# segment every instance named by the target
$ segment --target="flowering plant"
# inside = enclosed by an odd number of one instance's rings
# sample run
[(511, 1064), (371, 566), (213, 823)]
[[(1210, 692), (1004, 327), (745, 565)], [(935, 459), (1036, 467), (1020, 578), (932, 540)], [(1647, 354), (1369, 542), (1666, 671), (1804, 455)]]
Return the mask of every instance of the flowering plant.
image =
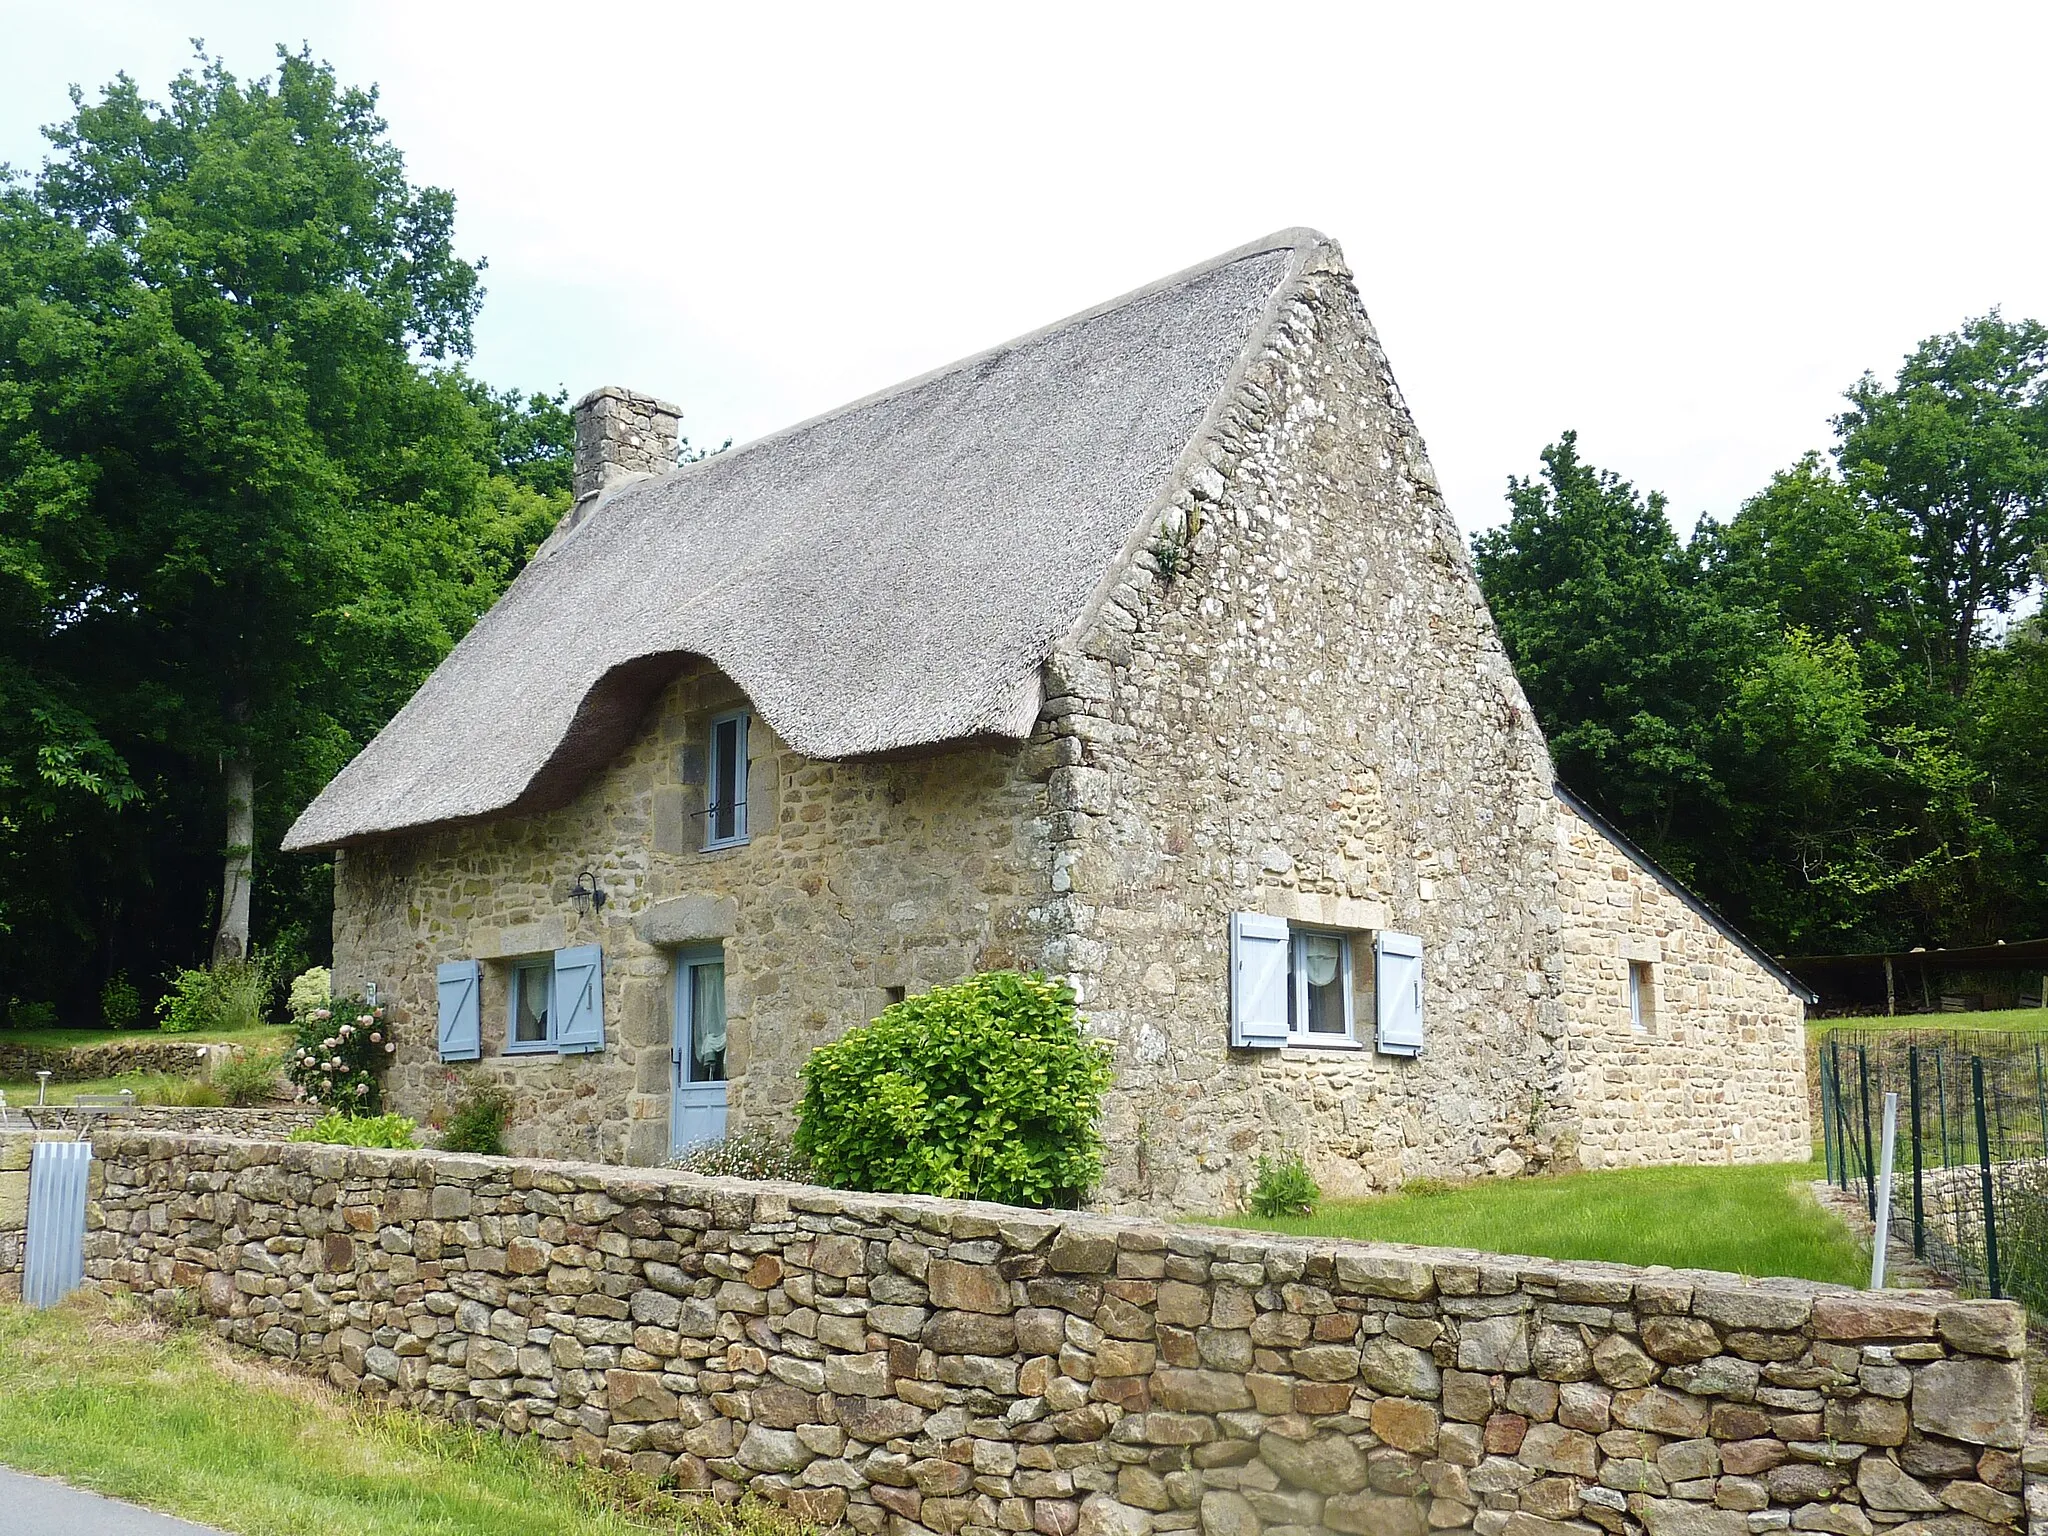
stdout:
[(338, 1108), (352, 1115), (376, 1114), (381, 1102), (381, 1075), (396, 1049), (381, 1006), (373, 1007), (360, 997), (332, 997), (304, 1009), (295, 1019), (295, 1038), (286, 1055), (285, 1070), (301, 1101)]

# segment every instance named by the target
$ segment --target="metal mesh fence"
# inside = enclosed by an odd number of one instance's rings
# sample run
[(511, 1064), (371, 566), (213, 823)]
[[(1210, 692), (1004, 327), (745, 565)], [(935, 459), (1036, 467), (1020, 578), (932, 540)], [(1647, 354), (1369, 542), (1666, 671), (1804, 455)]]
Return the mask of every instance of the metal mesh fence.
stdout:
[(1895, 1238), (1910, 1238), (1913, 1253), (1976, 1293), (2019, 1299), (2035, 1314), (2048, 1318), (2048, 1050), (2041, 1036), (1980, 1031), (1842, 1031), (1833, 1032), (1819, 1047), (1820, 1109), (1828, 1176), (1838, 1187), (1860, 1193), (1874, 1221), (1879, 1191), (1880, 1134), (1885, 1093), (1899, 1095), (1890, 1224)]

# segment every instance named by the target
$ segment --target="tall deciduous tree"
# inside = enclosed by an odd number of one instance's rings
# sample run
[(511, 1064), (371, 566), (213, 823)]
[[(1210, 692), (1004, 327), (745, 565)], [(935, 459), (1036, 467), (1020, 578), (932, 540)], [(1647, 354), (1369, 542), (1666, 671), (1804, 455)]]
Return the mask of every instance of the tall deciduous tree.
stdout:
[(1732, 660), (1754, 640), (1755, 625), (1746, 614), (1726, 610), (1701, 589), (1696, 564), (1679, 543), (1658, 493), (1643, 495), (1621, 477), (1588, 464), (1579, 455), (1576, 434), (1567, 432), (1543, 453), (1541, 477), (1509, 480), (1510, 521), (1474, 540), (1478, 572), (1510, 654), (1548, 738), (1561, 776), (1624, 819), (1652, 847), (1684, 866), (1688, 852), (1671, 841), (1687, 806), (1713, 794), (1713, 771), (1705, 749), (1712, 721), (1732, 685)]
[(2048, 539), (2048, 328), (2034, 321), (2007, 322), (1996, 311), (1919, 345), (1889, 386), (1867, 374), (1849, 393), (1850, 409), (1837, 418), (1839, 463), (1851, 488), (1910, 529), (1923, 604), (1932, 630), (1932, 665), (1936, 680), (1958, 698), (1969, 688), (1983, 624), (1995, 614), (2004, 615), (2037, 575), (2036, 556)]
[[(248, 953), (256, 853), (495, 596), (554, 520), (567, 422), (558, 400), (493, 395), (458, 373), (481, 297), (478, 267), (453, 251), (451, 194), (410, 183), (369, 92), (341, 87), (325, 64), (280, 50), (276, 75), (246, 83), (211, 61), (179, 77), (159, 106), (124, 76), (48, 134), (54, 152), (38, 176), (0, 192), (0, 722), (12, 734), (0, 750), (0, 827), (27, 827), (42, 870), (0, 867), (0, 920), (18, 927), (10, 945), (117, 932), (122, 913), (190, 912), (199, 828), (210, 825), (220, 891), (211, 952), (223, 960)], [(72, 872), (83, 887), (51, 890)]]

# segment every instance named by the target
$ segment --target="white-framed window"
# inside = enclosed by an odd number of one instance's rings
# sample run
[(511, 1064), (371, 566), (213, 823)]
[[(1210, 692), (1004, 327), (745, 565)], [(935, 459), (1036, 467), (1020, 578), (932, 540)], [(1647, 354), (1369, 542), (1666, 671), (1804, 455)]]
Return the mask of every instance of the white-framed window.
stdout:
[(1628, 964), (1628, 1000), (1631, 1031), (1637, 1035), (1650, 1035), (1656, 1033), (1656, 1017), (1654, 971), (1651, 962), (1632, 959)]
[(1341, 932), (1297, 928), (1291, 929), (1289, 1037), (1296, 1043), (1355, 1043), (1353, 947), (1351, 936)]
[(716, 716), (710, 721), (706, 808), (706, 837), (703, 845), (706, 850), (739, 845), (748, 841), (748, 711), (736, 711)]
[[(1361, 1020), (1373, 1023), (1372, 1047), (1386, 1054), (1415, 1055), (1421, 1047), (1421, 944), (1414, 936), (1301, 926), (1262, 913), (1233, 913), (1231, 931), (1231, 1045), (1252, 1048), (1296, 1047), (1362, 1049)], [(1398, 995), (1386, 994), (1390, 983)]]
[(556, 1049), (551, 1020), (553, 1011), (553, 956), (548, 956), (514, 962), (508, 977), (508, 1030), (505, 1050), (508, 1054), (550, 1052)]
[(507, 971), (506, 1055), (553, 1053), (563, 1055), (588, 1054), (604, 1050), (603, 959), (599, 945), (580, 945), (512, 961)]

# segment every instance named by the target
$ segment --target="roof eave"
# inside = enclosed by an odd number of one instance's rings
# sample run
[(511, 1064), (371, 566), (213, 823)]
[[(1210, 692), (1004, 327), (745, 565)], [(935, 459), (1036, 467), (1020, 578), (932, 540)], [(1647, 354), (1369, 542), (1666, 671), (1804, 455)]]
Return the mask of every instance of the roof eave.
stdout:
[(1793, 975), (1575, 793), (1560, 781), (1552, 782), (1555, 796), (1595, 828), (1642, 870), (1759, 965), (1791, 993), (1809, 1005), (1818, 1004), (1819, 996)]

